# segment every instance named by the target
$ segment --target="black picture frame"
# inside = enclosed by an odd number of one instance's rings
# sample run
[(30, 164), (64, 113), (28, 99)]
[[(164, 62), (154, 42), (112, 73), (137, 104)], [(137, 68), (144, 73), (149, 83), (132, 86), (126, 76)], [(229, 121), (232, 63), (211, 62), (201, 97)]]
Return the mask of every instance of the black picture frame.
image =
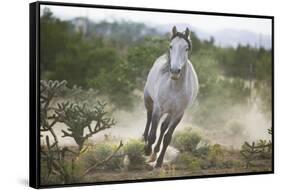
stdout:
[[(29, 82), (30, 88), (29, 95), (29, 122), (30, 120), (29, 137), (29, 185), (34, 188), (52, 188), (59, 187), (82, 186), (108, 184), (115, 184), (128, 183), (157, 181), (190, 179), (197, 178), (201, 178), (222, 177), (251, 175), (268, 174), (274, 174), (274, 16), (257, 15), (239, 14), (227, 13), (194, 11), (182, 10), (158, 9), (154, 8), (128, 7), (119, 6), (99, 5), (72, 3), (40, 1), (39, 1), (29, 4), (29, 20), (30, 56), (30, 69)], [(225, 174), (219, 174), (199, 176), (171, 177), (167, 178), (147, 179), (101, 182), (55, 185), (41, 185), (40, 182), (40, 100), (39, 96), (40, 92), (40, 23), (40, 5), (70, 6), (71, 7), (98, 8), (109, 9), (126, 10), (147, 11), (171, 13), (180, 13), (200, 15), (211, 15), (231, 17), (259, 18), (271, 20), (272, 26), (272, 99), (272, 171)]]

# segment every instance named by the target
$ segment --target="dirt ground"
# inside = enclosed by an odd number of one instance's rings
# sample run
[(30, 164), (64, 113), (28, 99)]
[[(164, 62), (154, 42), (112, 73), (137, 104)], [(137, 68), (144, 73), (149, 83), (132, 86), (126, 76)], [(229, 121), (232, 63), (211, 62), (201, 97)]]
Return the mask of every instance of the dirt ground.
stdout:
[(110, 181), (134, 180), (143, 179), (147, 179), (176, 177), (201, 176), (207, 175), (224, 174), (246, 173), (253, 172), (263, 172), (269, 170), (265, 168), (253, 168), (249, 169), (243, 168), (218, 169), (211, 169), (196, 171), (180, 170), (176, 170), (172, 168), (162, 168), (160, 169), (147, 170), (129, 171), (97, 171), (91, 174), (84, 179), (84, 182), (89, 182)]

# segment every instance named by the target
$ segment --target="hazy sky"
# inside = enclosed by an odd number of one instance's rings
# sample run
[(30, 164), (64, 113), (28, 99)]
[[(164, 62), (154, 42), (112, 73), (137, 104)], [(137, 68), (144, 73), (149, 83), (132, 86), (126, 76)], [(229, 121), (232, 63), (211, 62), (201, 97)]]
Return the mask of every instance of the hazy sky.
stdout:
[[(258, 34), (262, 34), (271, 36), (271, 20), (269, 19), (252, 18), (238, 17), (212, 16), (204, 15), (186, 14), (174, 13), (152, 12), (140, 11), (116, 10), (109, 9), (91, 8), (72, 7), (64, 6), (48, 6), (54, 14), (56, 16), (62, 19), (70, 19), (81, 16), (87, 16), (92, 20), (97, 22), (102, 20), (113, 21), (118, 20), (116, 21), (124, 20), (126, 21), (143, 22), (151, 26), (164, 25), (168, 25), (187, 24), (202, 30), (209, 33), (214, 32), (225, 29), (244, 30), (254, 32)], [(40, 7), (44, 8), (45, 4)]]

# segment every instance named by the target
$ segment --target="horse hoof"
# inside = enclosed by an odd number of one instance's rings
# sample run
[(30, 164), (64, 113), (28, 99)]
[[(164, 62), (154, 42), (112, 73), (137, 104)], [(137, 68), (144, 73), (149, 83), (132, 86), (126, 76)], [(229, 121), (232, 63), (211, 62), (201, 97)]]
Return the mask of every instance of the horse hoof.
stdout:
[(152, 147), (147, 145), (145, 145), (144, 150), (146, 156), (149, 156), (152, 152)]
[(157, 162), (154, 167), (155, 168), (161, 168), (162, 167), (162, 163), (159, 163)]
[(157, 156), (157, 154), (153, 152), (150, 157), (148, 161), (147, 162), (147, 163), (154, 162), (156, 160)]

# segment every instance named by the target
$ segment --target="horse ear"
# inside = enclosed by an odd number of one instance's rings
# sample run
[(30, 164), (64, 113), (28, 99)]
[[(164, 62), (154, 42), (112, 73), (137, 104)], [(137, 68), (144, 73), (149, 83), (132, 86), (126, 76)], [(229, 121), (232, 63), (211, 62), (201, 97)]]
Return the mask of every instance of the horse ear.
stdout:
[(177, 32), (176, 26), (173, 26), (172, 31), (172, 36), (176, 36)]
[(188, 27), (187, 27), (185, 31), (185, 34), (187, 38), (188, 40), (190, 36), (190, 31)]

